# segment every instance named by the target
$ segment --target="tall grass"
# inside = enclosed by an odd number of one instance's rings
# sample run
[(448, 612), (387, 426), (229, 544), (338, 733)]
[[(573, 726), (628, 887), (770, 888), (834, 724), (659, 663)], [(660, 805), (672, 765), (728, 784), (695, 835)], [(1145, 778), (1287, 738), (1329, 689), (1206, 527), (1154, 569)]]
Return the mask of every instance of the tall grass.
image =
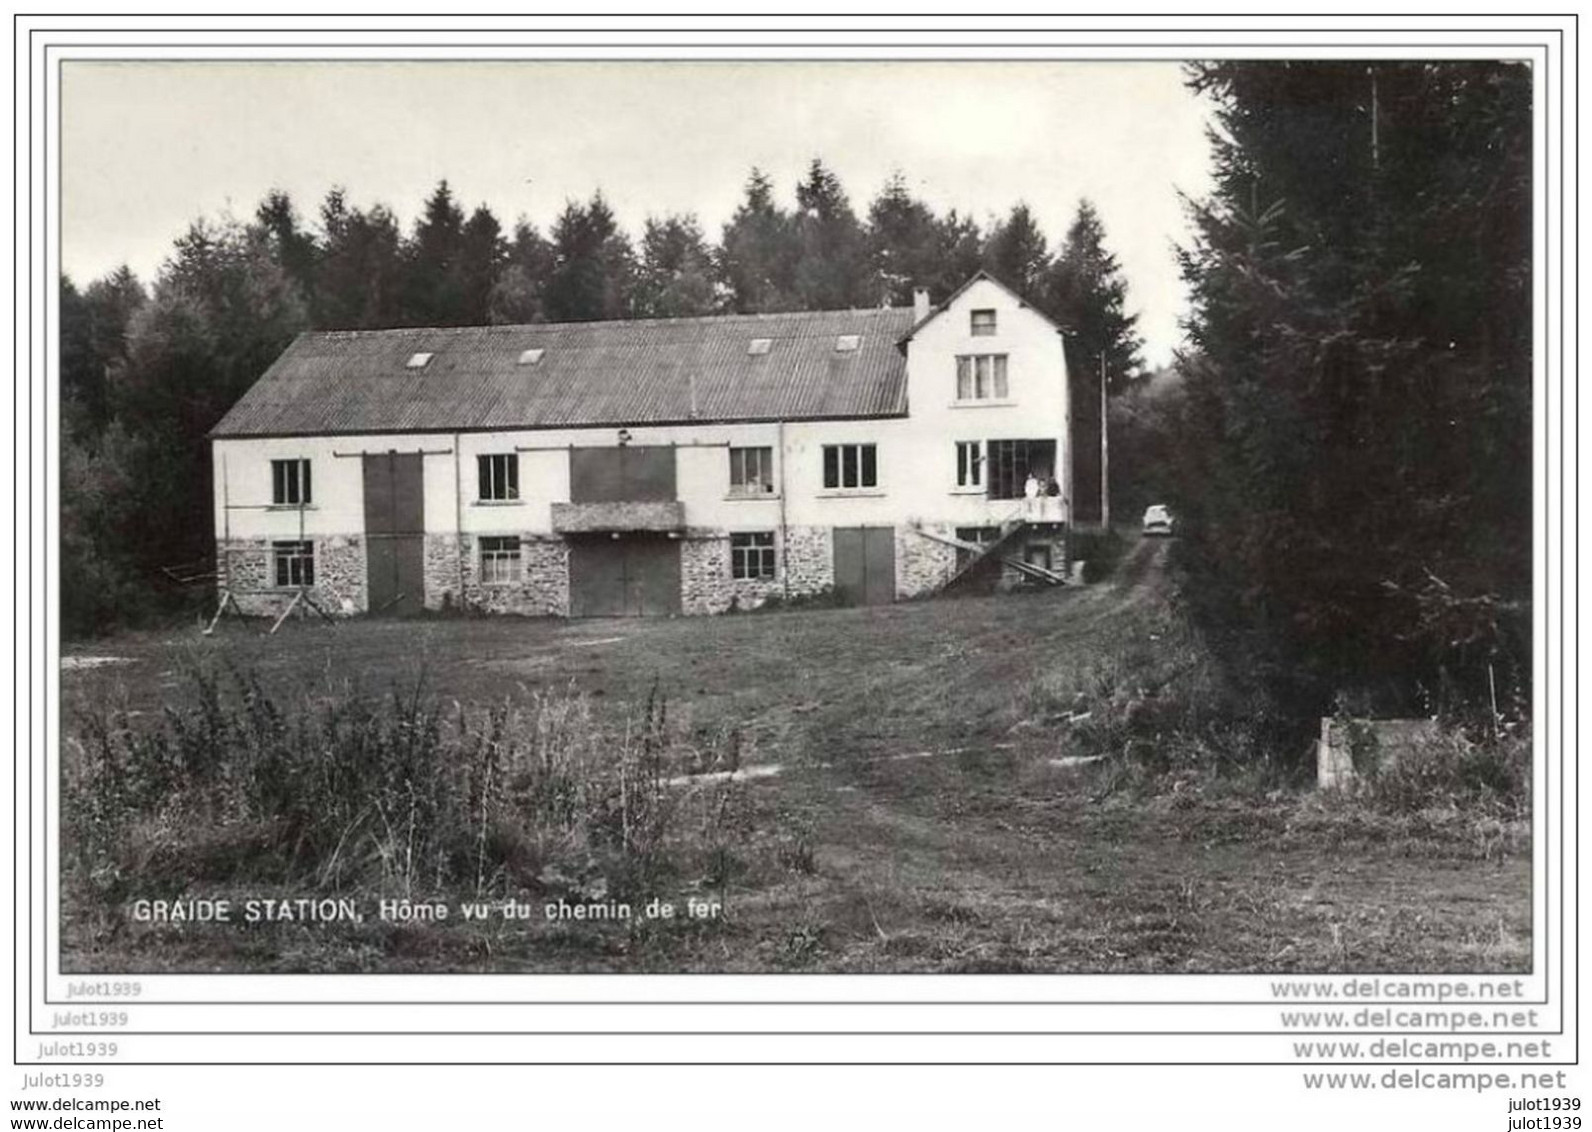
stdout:
[[(183, 889), (199, 881), (284, 884), (324, 891), (363, 890), (405, 896), (530, 890), (593, 898), (632, 895), (673, 873), (721, 881), (741, 830), (737, 783), (673, 786), (669, 779), (725, 758), (670, 721), (667, 699), (655, 688), (641, 709), (614, 726), (598, 720), (587, 698), (573, 690), (531, 690), (482, 707), (439, 702), (420, 681), (380, 696), (344, 684), (282, 696), (246, 670), (197, 666), (186, 672), (185, 687), (155, 720), (101, 707), (87, 707), (69, 740), (64, 772), (63, 828), (68, 882), (99, 901), (120, 901), (133, 889)], [(712, 742), (736, 747), (739, 736), (727, 735)]]

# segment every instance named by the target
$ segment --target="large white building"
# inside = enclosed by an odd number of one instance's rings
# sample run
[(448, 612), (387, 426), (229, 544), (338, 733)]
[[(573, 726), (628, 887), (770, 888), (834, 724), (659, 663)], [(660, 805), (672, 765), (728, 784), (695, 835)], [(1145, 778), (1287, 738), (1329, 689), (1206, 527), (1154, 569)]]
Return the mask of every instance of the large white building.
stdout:
[[(294, 342), (212, 431), (219, 582), (248, 613), (277, 611), (301, 592), (328, 612), (400, 612), (451, 607), (576, 616), (704, 613), (829, 591), (841, 602), (874, 603), (923, 594), (987, 569), (1044, 576), (1062, 568), (1068, 518), (1069, 386), (1060, 331), (1008, 289), (981, 273), (936, 308), (920, 293), (916, 307), (571, 324), (307, 333)], [(998, 553), (971, 549), (998, 540)]]

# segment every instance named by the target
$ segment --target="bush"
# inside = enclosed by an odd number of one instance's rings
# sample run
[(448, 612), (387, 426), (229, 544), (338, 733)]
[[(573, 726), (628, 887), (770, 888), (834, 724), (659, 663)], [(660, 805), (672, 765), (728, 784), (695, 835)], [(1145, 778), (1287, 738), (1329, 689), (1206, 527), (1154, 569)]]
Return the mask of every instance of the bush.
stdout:
[(1520, 726), (1496, 735), (1478, 736), (1458, 727), (1445, 727), (1428, 736), (1416, 737), (1400, 748), (1397, 759), (1361, 758), (1361, 751), (1354, 750), (1357, 770), (1364, 761), (1363, 794), (1375, 807), (1398, 813), (1412, 813), (1437, 807), (1459, 807), (1507, 818), (1525, 818), (1529, 812), (1532, 757), (1530, 731)]

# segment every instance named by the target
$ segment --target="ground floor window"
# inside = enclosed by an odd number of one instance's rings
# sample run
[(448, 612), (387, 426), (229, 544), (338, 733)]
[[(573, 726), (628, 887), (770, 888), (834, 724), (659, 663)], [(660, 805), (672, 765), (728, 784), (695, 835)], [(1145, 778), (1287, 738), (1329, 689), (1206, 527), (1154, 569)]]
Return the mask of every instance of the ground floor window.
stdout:
[(751, 532), (731, 534), (732, 577), (736, 579), (773, 580), (776, 574), (774, 532)]
[(480, 538), (481, 579), (484, 585), (505, 585), (519, 583), (522, 577), (521, 554), (521, 539), (516, 536), (496, 536)]
[(314, 543), (310, 541), (275, 541), (273, 545), (273, 552), (275, 584), (280, 587), (293, 587), (312, 586), (315, 581)]

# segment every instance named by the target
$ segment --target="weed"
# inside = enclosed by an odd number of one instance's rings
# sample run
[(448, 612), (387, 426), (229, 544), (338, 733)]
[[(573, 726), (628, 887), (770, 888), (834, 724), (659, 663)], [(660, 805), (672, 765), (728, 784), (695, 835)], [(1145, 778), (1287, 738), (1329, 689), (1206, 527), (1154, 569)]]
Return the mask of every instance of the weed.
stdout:
[[(733, 870), (734, 845), (750, 831), (733, 781), (693, 790), (672, 789), (666, 781), (681, 768), (703, 757), (670, 722), (668, 700), (655, 685), (641, 713), (616, 731), (598, 725), (587, 699), (570, 690), (527, 692), (481, 708), (443, 707), (417, 681), (378, 698), (346, 684), (284, 703), (247, 671), (200, 668), (187, 672), (187, 695), (150, 726), (124, 712), (90, 710), (67, 746), (69, 878), (86, 897), (115, 902), (132, 882), (181, 890), (197, 878), (307, 885), (320, 890), (359, 888), (408, 897), (446, 892), (479, 897), (526, 886), (591, 898), (635, 895), (674, 870), (708, 871), (722, 884)], [(738, 734), (728, 757), (738, 758)]]

